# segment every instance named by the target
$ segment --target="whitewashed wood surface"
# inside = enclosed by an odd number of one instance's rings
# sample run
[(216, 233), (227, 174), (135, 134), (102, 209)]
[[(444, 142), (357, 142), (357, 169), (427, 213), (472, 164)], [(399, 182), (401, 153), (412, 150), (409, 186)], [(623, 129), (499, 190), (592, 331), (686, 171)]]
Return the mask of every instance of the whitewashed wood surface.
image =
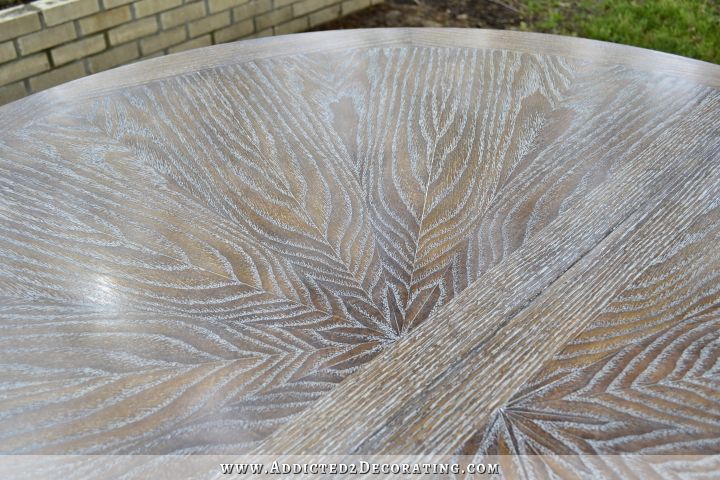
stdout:
[(336, 32), (285, 37), (212, 48), (140, 64), (84, 79), (0, 108), (0, 442), (2, 453), (246, 453), (411, 454), (585, 453), (720, 454), (720, 244), (720, 66), (586, 40), (520, 34), (427, 29)]

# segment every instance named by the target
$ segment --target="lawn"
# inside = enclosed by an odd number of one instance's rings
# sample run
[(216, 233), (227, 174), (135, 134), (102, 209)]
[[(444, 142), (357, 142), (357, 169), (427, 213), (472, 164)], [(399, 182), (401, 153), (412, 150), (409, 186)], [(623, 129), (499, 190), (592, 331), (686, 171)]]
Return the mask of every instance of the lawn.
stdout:
[(571, 35), (643, 47), (677, 54), (720, 64), (720, 3), (716, 0), (584, 0), (563, 2), (554, 0), (526, 0), (507, 3), (513, 5), (521, 12), (523, 19), (520, 27), (525, 30)]

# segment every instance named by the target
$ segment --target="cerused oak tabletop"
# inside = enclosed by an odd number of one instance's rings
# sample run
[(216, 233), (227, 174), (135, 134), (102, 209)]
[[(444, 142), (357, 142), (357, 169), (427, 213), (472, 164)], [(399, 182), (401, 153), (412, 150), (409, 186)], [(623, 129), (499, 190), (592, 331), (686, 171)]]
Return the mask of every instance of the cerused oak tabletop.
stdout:
[(0, 450), (4, 453), (450, 453), (590, 453), (719, 454), (720, 443), (720, 66), (641, 49), (580, 39), (514, 32), (444, 29), (384, 29), (300, 34), (216, 46), (138, 63), (60, 86), (0, 108)]

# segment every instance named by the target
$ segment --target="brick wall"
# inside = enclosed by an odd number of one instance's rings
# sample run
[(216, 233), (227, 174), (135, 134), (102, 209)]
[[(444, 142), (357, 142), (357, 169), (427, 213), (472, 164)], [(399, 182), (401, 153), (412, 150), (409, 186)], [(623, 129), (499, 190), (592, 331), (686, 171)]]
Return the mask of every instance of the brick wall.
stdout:
[(241, 39), (298, 32), (383, 1), (379, 0), (37, 0), (27, 5), (0, 10), (0, 105), (33, 93), (77, 78), (141, 59)]

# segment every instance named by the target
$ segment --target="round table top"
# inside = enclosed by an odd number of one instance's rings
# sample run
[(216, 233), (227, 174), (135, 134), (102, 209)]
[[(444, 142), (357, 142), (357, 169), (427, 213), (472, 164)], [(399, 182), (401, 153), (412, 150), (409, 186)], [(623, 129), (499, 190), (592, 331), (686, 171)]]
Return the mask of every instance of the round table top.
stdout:
[(184, 453), (244, 452), (403, 453), (719, 453), (720, 443), (720, 66), (642, 49), (580, 39), (517, 32), (445, 29), (383, 29), (300, 34), (221, 45), (137, 63), (60, 86), (0, 108), (0, 450), (4, 453)]

